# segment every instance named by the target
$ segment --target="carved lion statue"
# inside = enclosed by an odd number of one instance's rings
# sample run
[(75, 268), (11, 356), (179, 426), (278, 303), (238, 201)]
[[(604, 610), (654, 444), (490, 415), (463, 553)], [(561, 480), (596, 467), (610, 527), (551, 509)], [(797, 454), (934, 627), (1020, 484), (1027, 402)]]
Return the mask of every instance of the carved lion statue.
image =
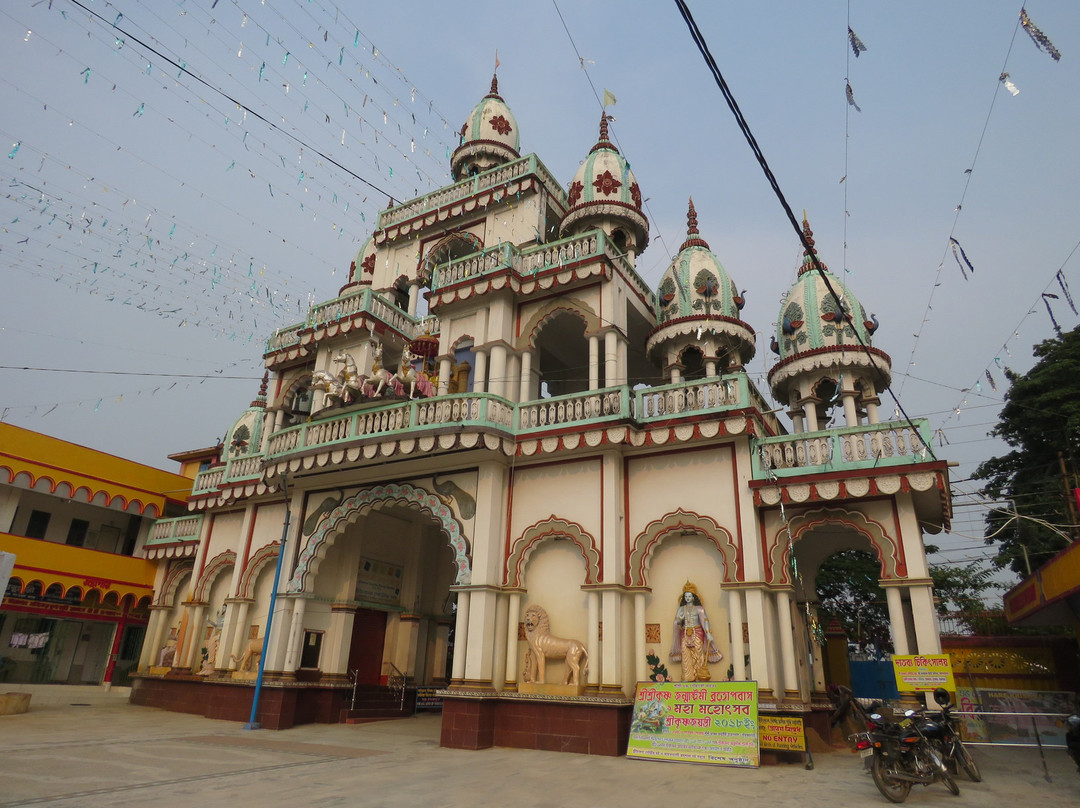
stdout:
[(231, 654), (232, 661), (237, 664), (237, 671), (249, 672), (253, 670), (261, 658), (263, 642), (263, 638), (253, 638), (248, 640), (243, 652), (239, 658)]
[(524, 617), (524, 627), (528, 645), (523, 674), (523, 680), (530, 683), (534, 682), (545, 683), (546, 658), (563, 658), (567, 664), (568, 668), (565, 684), (575, 685), (579, 684), (580, 677), (587, 669), (588, 654), (584, 645), (579, 640), (559, 638), (551, 634), (548, 613), (539, 605), (532, 605), (526, 609)]

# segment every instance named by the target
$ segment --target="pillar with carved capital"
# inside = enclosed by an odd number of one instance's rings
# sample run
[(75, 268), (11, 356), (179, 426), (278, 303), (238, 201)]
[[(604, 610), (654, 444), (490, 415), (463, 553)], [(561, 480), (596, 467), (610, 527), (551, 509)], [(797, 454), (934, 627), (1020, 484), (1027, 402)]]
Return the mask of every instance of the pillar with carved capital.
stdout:
[(588, 361), (589, 383), (589, 390), (595, 390), (599, 388), (599, 337), (595, 334), (588, 337), (589, 360)]
[(519, 641), (518, 636), (518, 625), (520, 618), (521, 592), (512, 590), (509, 594), (507, 620), (506, 667), (504, 689), (511, 691), (517, 691)]
[(908, 635), (901, 593), (898, 586), (885, 586), (886, 601), (888, 610), (893, 642), (894, 653), (898, 655), (906, 655), (910, 653), (908, 642)]
[(746, 650), (743, 634), (744, 611), (742, 590), (738, 589), (729, 589), (728, 594), (728, 603), (731, 637), (731, 646), (733, 673), (734, 681), (745, 681), (747, 675), (745, 662)]
[(601, 666), (599, 633), (600, 621), (600, 594), (595, 590), (588, 590), (587, 595), (588, 623), (587, 650), (589, 658), (586, 680), (587, 687), (598, 688), (600, 681), (600, 670)]
[(791, 610), (791, 595), (790, 590), (783, 589), (776, 592), (776, 603), (778, 622), (779, 638), (781, 649), (783, 676), (783, 697), (789, 699), (797, 699), (800, 695), (800, 690), (797, 678), (795, 643)]
[(470, 592), (466, 590), (458, 590), (455, 629), (455, 640), (451, 675), (453, 684), (460, 684), (464, 682), (466, 655), (468, 648), (468, 626), (470, 614)]

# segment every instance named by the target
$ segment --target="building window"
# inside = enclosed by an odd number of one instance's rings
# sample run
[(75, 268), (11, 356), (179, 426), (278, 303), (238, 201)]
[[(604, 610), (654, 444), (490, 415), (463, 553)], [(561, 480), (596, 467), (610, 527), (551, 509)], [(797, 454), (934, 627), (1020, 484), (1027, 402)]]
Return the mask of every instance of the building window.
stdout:
[(72, 519), (68, 532), (66, 542), (67, 545), (80, 547), (84, 546), (89, 527), (89, 521), (78, 519)]
[(324, 632), (320, 631), (304, 631), (304, 641), (300, 664), (300, 668), (313, 669), (318, 669), (322, 642)]
[(47, 531), (50, 519), (50, 514), (46, 512), (33, 509), (27, 522), (26, 533), (27, 538), (44, 539)]

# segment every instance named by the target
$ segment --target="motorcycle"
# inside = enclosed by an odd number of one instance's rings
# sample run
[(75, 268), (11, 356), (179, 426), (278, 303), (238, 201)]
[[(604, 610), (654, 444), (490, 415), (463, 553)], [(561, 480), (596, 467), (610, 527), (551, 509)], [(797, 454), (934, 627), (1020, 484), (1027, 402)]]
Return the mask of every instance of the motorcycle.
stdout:
[(932, 723), (936, 725), (936, 731), (924, 729), (924, 733), (936, 747), (952, 773), (957, 774), (961, 768), (972, 782), (978, 782), (982, 780), (979, 768), (970, 752), (963, 743), (958, 720), (952, 714), (953, 706), (948, 691), (939, 687), (934, 690), (933, 699), (940, 706), (940, 711)]
[(1076, 764), (1080, 773), (1080, 714), (1072, 714), (1066, 720), (1066, 735), (1065, 739), (1067, 752)]
[(876, 711), (867, 717), (867, 731), (852, 736), (856, 751), (870, 762), (870, 770), (876, 787), (888, 801), (902, 804), (907, 798), (914, 783), (926, 786), (940, 780), (955, 795), (959, 795), (959, 788), (940, 754), (927, 736), (941, 732), (937, 724), (914, 710), (908, 710), (900, 721), (889, 720)]

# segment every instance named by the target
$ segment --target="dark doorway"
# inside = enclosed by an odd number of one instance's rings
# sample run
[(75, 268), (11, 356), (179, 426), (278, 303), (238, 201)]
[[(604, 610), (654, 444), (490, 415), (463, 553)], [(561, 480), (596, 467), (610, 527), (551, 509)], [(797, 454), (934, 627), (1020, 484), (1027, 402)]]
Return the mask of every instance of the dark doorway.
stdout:
[(357, 671), (357, 683), (362, 684), (381, 684), (382, 662), (387, 616), (385, 612), (360, 608), (355, 613), (348, 663), (349, 671)]

